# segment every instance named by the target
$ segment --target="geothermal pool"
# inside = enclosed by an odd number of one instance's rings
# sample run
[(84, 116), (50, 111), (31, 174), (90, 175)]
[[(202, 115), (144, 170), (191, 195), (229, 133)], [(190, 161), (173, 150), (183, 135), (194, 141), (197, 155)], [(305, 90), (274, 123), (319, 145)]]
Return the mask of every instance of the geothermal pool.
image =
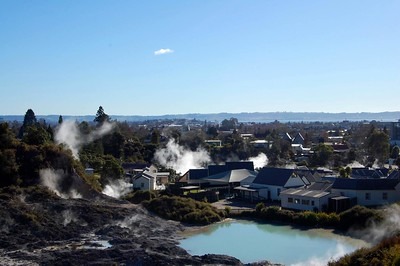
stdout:
[(230, 220), (204, 227), (200, 229), (184, 233), (184, 238), (179, 245), (193, 255), (202, 255), (210, 253), (215, 254), (221, 254), (233, 256), (245, 263), (267, 260), (274, 263), (280, 263), (286, 265), (326, 265), (328, 261), (338, 258), (368, 244), (363, 241), (340, 235), (335, 234), (328, 230), (318, 229), (304, 230), (296, 229), (290, 226), (264, 224), (243, 220)]

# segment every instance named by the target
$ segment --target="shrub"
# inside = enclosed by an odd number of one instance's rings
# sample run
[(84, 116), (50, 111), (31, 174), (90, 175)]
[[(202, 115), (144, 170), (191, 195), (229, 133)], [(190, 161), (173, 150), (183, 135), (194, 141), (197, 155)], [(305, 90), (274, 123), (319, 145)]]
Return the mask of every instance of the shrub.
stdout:
[(167, 196), (163, 196), (161, 197), (152, 199), (148, 201), (144, 201), (143, 204), (147, 209), (156, 213), (162, 217), (178, 221), (185, 222), (192, 224), (209, 224), (214, 222), (221, 221), (224, 216), (224, 211), (220, 211), (213, 207), (208, 203), (203, 202), (199, 202), (192, 199), (174, 196), (171, 197)]
[(256, 212), (260, 213), (265, 207), (265, 204), (262, 202), (258, 202), (260, 203), (257, 203), (255, 208)]
[(372, 222), (378, 223), (383, 220), (381, 213), (377, 210), (371, 209), (358, 205), (348, 210), (343, 212), (339, 214), (340, 220), (338, 225), (340, 229), (346, 230), (353, 226), (356, 229), (362, 229), (367, 227)]
[(314, 212), (310, 211), (307, 211), (300, 213), (297, 218), (297, 220), (296, 222), (301, 225), (312, 226), (316, 226), (318, 223), (318, 215)]

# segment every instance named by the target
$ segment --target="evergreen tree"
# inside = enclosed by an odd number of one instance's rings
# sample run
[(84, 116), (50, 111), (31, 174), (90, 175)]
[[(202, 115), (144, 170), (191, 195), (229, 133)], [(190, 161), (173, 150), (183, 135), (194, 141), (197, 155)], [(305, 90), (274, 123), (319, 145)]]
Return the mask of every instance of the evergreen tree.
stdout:
[(34, 126), (37, 124), (37, 120), (34, 112), (32, 109), (28, 109), (24, 117), (23, 125), (21, 127), (19, 131), (19, 132), (18, 136), (21, 140), (23, 136), (28, 127)]
[(62, 115), (60, 115), (58, 120), (58, 124), (62, 124), (63, 120), (63, 119)]
[(105, 122), (109, 122), (111, 118), (105, 113), (103, 107), (101, 106), (99, 106), (99, 109), (97, 111), (96, 116), (94, 120), (94, 122), (95, 122), (99, 125), (103, 124)]

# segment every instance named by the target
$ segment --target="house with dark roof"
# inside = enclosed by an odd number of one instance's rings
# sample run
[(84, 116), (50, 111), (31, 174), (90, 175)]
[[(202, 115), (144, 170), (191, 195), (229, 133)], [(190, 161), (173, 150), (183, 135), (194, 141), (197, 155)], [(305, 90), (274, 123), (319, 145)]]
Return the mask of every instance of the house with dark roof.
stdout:
[(354, 203), (359, 205), (366, 206), (377, 206), (394, 203), (400, 201), (400, 179), (384, 178), (377, 179), (375, 178), (336, 178), (331, 188), (331, 192), (347, 198), (353, 199)]
[(302, 137), (301, 133), (297, 133), (295, 137), (293, 138), (292, 143), (293, 144), (298, 144), (303, 145), (305, 144), (305, 140), (303, 136)]
[(248, 186), (242, 186), (235, 189), (239, 192), (242, 197), (253, 200), (253, 199), (268, 200), (278, 201), (281, 200), (280, 195), (282, 191), (289, 188), (293, 188), (304, 187), (306, 184), (300, 176), (296, 173), (295, 169), (275, 168), (269, 168), (263, 167), (257, 175), (252, 184)]
[[(254, 165), (252, 161), (243, 161), (239, 162), (227, 162), (222, 165), (210, 165), (206, 168), (196, 169), (190, 169), (186, 174), (182, 176), (179, 181), (182, 182), (186, 181), (187, 184), (194, 185), (206, 184), (210, 185), (210, 181), (214, 181), (222, 185), (227, 185), (232, 182), (223, 182), (223, 180), (233, 180), (231, 179), (226, 179), (226, 176), (241, 176), (237, 173), (242, 173), (243, 178), (249, 175), (255, 175), (254, 169)], [(233, 170), (247, 170), (240, 172)], [(235, 182), (239, 183), (241, 180)], [(236, 177), (235, 180), (239, 180)]]
[(388, 169), (382, 168), (383, 169), (365, 168), (352, 168), (351, 175), (352, 178), (386, 178), (389, 172)]

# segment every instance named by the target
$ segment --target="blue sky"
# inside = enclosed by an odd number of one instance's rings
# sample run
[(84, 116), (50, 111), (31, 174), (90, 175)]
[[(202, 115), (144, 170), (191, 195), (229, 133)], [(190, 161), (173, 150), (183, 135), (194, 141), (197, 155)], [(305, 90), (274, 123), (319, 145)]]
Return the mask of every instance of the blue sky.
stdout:
[(0, 4), (0, 115), (24, 114), (29, 107), (37, 114), (85, 115), (95, 114), (100, 104), (108, 114), (123, 115), (152, 115), (193, 113), (298, 111), (303, 112), (368, 112), (399, 111), (400, 63), (400, 1), (339, 1), (200, 0), (162, 1), (120, 1), (83, 0), (79, 1), (3, 0)]

